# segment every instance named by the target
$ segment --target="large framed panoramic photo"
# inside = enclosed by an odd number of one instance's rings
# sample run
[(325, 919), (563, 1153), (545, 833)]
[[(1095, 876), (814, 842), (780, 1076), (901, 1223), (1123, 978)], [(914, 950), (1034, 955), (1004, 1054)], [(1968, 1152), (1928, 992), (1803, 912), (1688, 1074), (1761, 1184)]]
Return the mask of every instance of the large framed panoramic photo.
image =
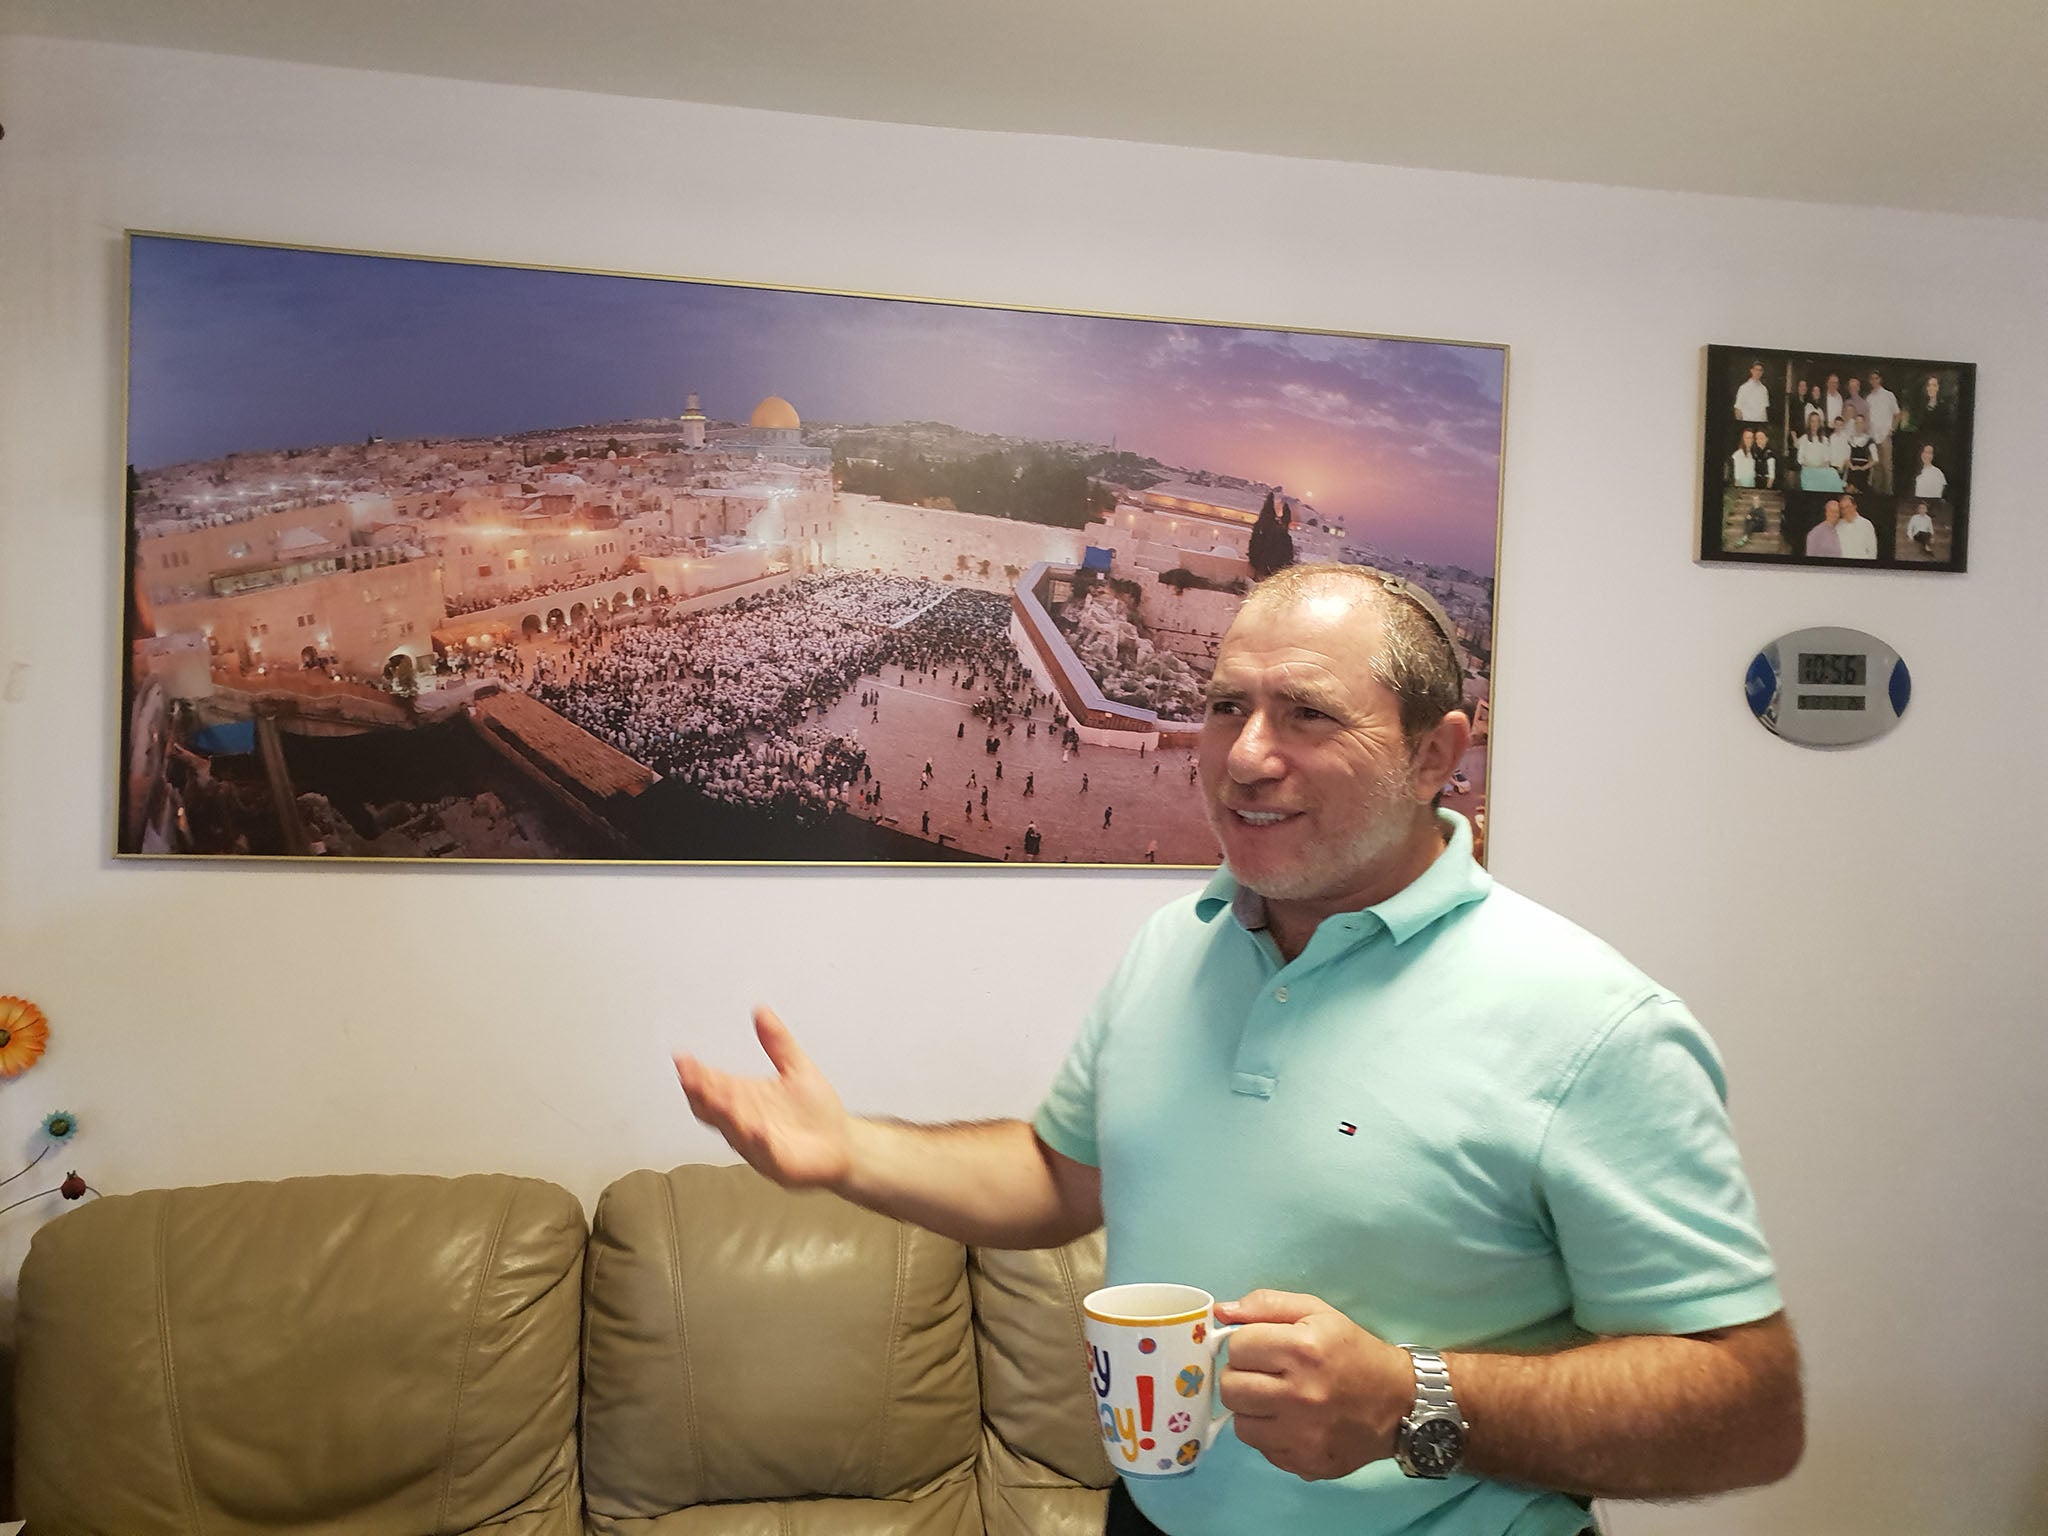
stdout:
[(708, 862), (1204, 865), (1217, 859), (1194, 769), (1202, 692), (1220, 635), (1257, 574), (1311, 558), (1366, 564), (1421, 585), (1446, 609), (1463, 648), (1476, 743), (1443, 795), (1483, 833), (1507, 356), (1502, 346), (1150, 319), (282, 247), (131, 233), (122, 771), (117, 849), (121, 855)]
[(1966, 570), (1976, 372), (1974, 364), (1841, 353), (1792, 352), (1709, 345), (1707, 352), (1698, 556), (1701, 560), (1859, 569)]

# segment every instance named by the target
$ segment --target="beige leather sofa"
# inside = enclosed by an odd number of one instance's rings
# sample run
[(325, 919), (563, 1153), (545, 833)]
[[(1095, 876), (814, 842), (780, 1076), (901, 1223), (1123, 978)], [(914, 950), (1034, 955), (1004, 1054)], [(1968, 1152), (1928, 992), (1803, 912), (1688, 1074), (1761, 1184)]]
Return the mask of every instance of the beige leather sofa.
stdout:
[(16, 1442), (18, 1510), (33, 1536), (308, 1536), (491, 1532), (493, 1536), (849, 1536), (893, 1531), (928, 1536), (1095, 1536), (1109, 1478), (1086, 1381), (1077, 1304), (1100, 1274), (1099, 1239), (1039, 1254), (972, 1250), (819, 1195), (784, 1193), (741, 1166), (632, 1173), (605, 1190), (589, 1228), (575, 1199), (550, 1183), (507, 1177), (344, 1176), (149, 1192), (85, 1204), (39, 1231), (20, 1276)]

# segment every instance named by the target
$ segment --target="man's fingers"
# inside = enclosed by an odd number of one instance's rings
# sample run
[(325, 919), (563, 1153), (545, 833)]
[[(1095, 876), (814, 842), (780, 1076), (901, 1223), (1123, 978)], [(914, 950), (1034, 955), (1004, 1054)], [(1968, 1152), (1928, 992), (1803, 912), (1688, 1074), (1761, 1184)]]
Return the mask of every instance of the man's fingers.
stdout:
[(686, 1054), (678, 1053), (673, 1057), (678, 1079), (694, 1116), (701, 1121), (721, 1128), (730, 1120), (731, 1100), (728, 1078)]
[(787, 1076), (809, 1065), (808, 1058), (798, 1045), (793, 1035), (774, 1012), (765, 1006), (756, 1006), (753, 1016), (757, 1037), (764, 1051), (780, 1076)]
[(1277, 1420), (1249, 1414), (1242, 1409), (1236, 1409), (1232, 1427), (1239, 1439), (1248, 1447), (1265, 1457), (1281, 1470), (1306, 1476), (1298, 1464), (1297, 1448), (1286, 1427)]
[(1224, 1381), (1229, 1382), (1233, 1373), (1265, 1373), (1281, 1377), (1312, 1366), (1319, 1355), (1318, 1331), (1297, 1326), (1305, 1322), (1334, 1315), (1327, 1303), (1311, 1295), (1260, 1288), (1233, 1302), (1216, 1304), (1218, 1323), (1241, 1325), (1241, 1330), (1230, 1338)]
[(1229, 1366), (1219, 1375), (1218, 1392), (1222, 1405), (1248, 1420), (1267, 1420), (1295, 1402), (1295, 1389), (1286, 1379), (1279, 1375)]
[(707, 1070), (702, 1063), (686, 1053), (674, 1053), (673, 1059), (677, 1080), (694, 1108), (698, 1103), (707, 1085)]
[(1315, 1296), (1260, 1288), (1235, 1301), (1216, 1303), (1215, 1314), (1218, 1322), (1226, 1324), (1271, 1323), (1289, 1324), (1330, 1310), (1329, 1305)]

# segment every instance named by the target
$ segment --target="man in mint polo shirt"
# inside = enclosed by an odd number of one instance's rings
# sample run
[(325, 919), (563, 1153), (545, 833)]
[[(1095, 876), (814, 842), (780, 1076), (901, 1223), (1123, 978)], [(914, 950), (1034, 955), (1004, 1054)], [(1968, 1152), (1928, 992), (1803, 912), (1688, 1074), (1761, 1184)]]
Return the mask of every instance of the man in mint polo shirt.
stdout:
[(1181, 1280), (1228, 1298), (1218, 1316), (1246, 1325), (1231, 1338), (1219, 1390), (1237, 1418), (1191, 1476), (1118, 1484), (1107, 1530), (1175, 1536), (1568, 1536), (1590, 1527), (1588, 1499), (1686, 1497), (1775, 1480), (1799, 1459), (1803, 1430), (1797, 1354), (1725, 1115), (1719, 1058), (1682, 1005), (1589, 934), (1497, 885), (1471, 860), (1469, 827), (1433, 802), (1469, 742), (1455, 642), (1426, 596), (1362, 567), (1306, 566), (1286, 570), (1254, 590), (1219, 648), (1199, 749), (1204, 797), (1227, 862), (1203, 893), (1171, 904), (1147, 924), (1097, 1003), (1035, 1121), (921, 1128), (852, 1117), (779, 1021), (764, 1008), (755, 1023), (777, 1076), (747, 1081), (677, 1058), (693, 1111), (773, 1179), (818, 1187), (975, 1244), (1052, 1245), (1106, 1223), (1111, 1280)]

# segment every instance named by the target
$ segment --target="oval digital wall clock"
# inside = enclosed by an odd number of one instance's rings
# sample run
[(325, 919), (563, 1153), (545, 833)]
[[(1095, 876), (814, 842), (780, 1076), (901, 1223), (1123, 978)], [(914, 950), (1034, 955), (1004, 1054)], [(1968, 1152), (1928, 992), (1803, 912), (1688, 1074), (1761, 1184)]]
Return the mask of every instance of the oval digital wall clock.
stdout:
[(1871, 635), (1851, 628), (1824, 626), (1799, 630), (1770, 641), (1751, 661), (1745, 679), (1745, 696), (1756, 718), (1774, 734), (1806, 747), (1853, 746), (1886, 733), (1898, 722), (1909, 702), (1911, 685), (1908, 667), (1892, 647)]

